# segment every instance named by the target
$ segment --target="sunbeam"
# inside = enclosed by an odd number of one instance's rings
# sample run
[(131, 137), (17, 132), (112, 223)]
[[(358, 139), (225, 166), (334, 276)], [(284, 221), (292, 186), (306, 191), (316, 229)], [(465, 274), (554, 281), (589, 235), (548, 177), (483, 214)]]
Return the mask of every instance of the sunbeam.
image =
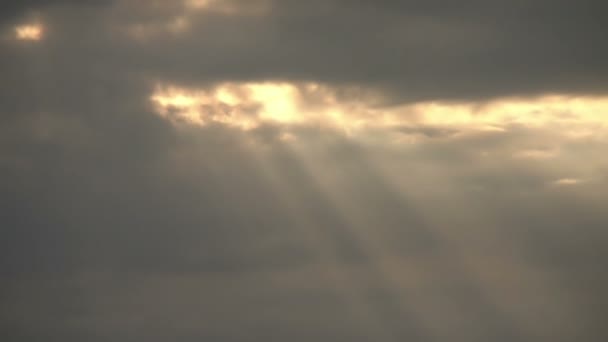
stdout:
[(4, 0), (0, 8), (0, 320), (3, 340), (23, 342), (43, 341), (138, 342), (180, 341), (247, 342), (270, 341), (309, 342), (525, 342), (608, 341), (608, 274), (602, 261), (608, 259), (608, 81), (607, 6), (596, 0), (479, 1), (357, 0)]
[[(320, 256), (329, 277), (343, 297), (348, 307), (377, 339), (399, 340), (411, 335), (442, 340), (454, 336), (471, 338), (491, 332), (517, 339), (550, 337), (558, 322), (577, 312), (551, 275), (538, 269), (522, 258), (522, 243), (490, 214), (488, 203), (480, 200), (487, 189), (461, 183), (470, 176), (453, 167), (468, 159), (476, 162), (477, 168), (466, 169), (473, 177), (484, 177), (495, 169), (501, 155), (526, 164), (526, 173), (540, 182), (537, 189), (514, 188), (496, 198), (513, 193), (520, 197), (548, 186), (574, 186), (582, 181), (577, 178), (554, 178), (566, 168), (556, 168), (554, 163), (564, 160), (563, 147), (588, 136), (572, 133), (581, 129), (596, 137), (603, 136), (604, 121), (590, 114), (603, 106), (602, 101), (547, 97), (529, 102), (518, 100), (474, 105), (424, 104), (387, 109), (383, 121), (368, 121), (369, 112), (378, 110), (341, 102), (330, 92), (318, 93), (313, 105), (310, 91), (318, 91), (320, 85), (252, 84), (223, 84), (205, 92), (175, 88), (160, 88), (151, 98), (160, 114), (179, 126), (181, 122), (202, 126), (212, 123), (241, 131), (249, 156), (299, 228), (299, 234)], [(542, 131), (548, 127), (570, 125), (565, 133), (548, 135), (541, 146), (531, 137), (521, 137), (516, 146), (502, 138), (511, 132)], [(454, 143), (463, 145), (453, 161), (440, 160), (441, 155), (452, 153)], [(483, 318), (490, 321), (482, 328), (469, 324)], [(405, 318), (412, 326), (391, 320), (395, 317)], [(321, 135), (319, 130), (331, 131), (331, 139)], [(478, 140), (490, 141), (486, 146), (473, 145)], [(522, 114), (531, 111), (538, 113), (533, 119)], [(527, 298), (525, 306), (517, 298)], [(540, 292), (547, 299), (539, 300)], [(383, 296), (390, 299), (381, 304)], [(475, 310), (466, 309), (474, 303)], [(551, 150), (543, 146), (558, 146)]]

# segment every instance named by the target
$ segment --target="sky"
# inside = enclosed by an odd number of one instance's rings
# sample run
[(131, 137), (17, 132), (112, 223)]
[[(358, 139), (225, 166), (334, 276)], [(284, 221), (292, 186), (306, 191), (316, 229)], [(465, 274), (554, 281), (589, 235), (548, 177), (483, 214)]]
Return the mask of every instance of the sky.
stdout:
[(596, 0), (461, 0), (174, 0), (10, 0), (0, 3), (0, 335), (12, 342), (311, 341), (325, 342), (478, 341), (606, 341), (608, 308), (608, 209), (608, 87), (607, 2)]

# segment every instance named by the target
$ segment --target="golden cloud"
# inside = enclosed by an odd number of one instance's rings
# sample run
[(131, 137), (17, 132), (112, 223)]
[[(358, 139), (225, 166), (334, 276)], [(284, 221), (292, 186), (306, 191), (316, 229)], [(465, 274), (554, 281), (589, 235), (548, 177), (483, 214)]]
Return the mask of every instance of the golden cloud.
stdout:
[(23, 25), (19, 25), (14, 28), (15, 36), (16, 39), (21, 40), (37, 41), (43, 38), (44, 29), (42, 25), (38, 24), (25, 24)]
[[(441, 132), (496, 131), (505, 131), (515, 126), (534, 128), (553, 128), (569, 138), (587, 137), (597, 134), (605, 134), (608, 127), (608, 97), (581, 97), (553, 95), (527, 99), (502, 99), (480, 103), (425, 102), (381, 108), (360, 98), (346, 99), (337, 96), (336, 89), (316, 83), (265, 82), (228, 82), (204, 89), (196, 89), (167, 84), (158, 84), (150, 98), (158, 114), (177, 124), (205, 125), (211, 123), (217, 123), (245, 130), (251, 129), (267, 124), (279, 125), (286, 128), (301, 126), (327, 127), (353, 134), (368, 130), (394, 130), (409, 133), (420, 133), (426, 136), (439, 136)], [(516, 156), (526, 158), (549, 158), (555, 155), (556, 151), (525, 150)], [(424, 126), (424, 131), (416, 129)]]

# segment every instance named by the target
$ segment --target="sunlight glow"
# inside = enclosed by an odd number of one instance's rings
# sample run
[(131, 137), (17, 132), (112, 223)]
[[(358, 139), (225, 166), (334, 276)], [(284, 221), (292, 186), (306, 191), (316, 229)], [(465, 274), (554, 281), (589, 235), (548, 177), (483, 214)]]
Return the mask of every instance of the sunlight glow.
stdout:
[(169, 1), (158, 1), (136, 0), (134, 7), (147, 6), (147, 10), (155, 15), (136, 21), (120, 22), (116, 25), (122, 33), (132, 39), (141, 43), (157, 39), (176, 39), (193, 32), (193, 29), (206, 20), (205, 16), (211, 14), (215, 16), (256, 16), (266, 14), (272, 5), (269, 0), (249, 0), (245, 1), (225, 0), (191, 0)]
[(515, 153), (513, 157), (517, 158), (528, 159), (548, 159), (556, 157), (559, 153), (555, 150), (527, 149), (529, 150), (522, 150)]
[(262, 110), (260, 114), (260, 119), (274, 121), (287, 124), (300, 121), (303, 118), (299, 115), (296, 101), (298, 94), (296, 88), (288, 84), (266, 84), (256, 85), (254, 84), (249, 86), (251, 94), (251, 98), (255, 101), (262, 104)]
[(43, 29), (42, 25), (38, 24), (25, 24), (27, 25), (15, 26), (15, 35), (18, 40), (24, 40), (37, 41), (42, 39), (43, 35)]
[(264, 123), (270, 123), (290, 125), (304, 122), (305, 118), (297, 103), (298, 91), (294, 85), (279, 83), (254, 83), (234, 84), (230, 83), (221, 85), (210, 90), (192, 90), (170, 86), (164, 87), (159, 85), (151, 98), (161, 116), (166, 117), (174, 121), (184, 121), (195, 124), (204, 125), (212, 122), (224, 124), (245, 130), (255, 128)]
[(266, 0), (249, 0), (245, 1), (223, 0), (185, 0), (184, 2), (186, 9), (197, 11), (206, 11), (218, 13), (226, 15), (258, 15), (263, 13), (269, 9), (270, 2)]
[[(328, 276), (362, 322), (367, 323), (377, 337), (391, 329), (366, 298), (366, 284), (358, 284), (359, 272), (376, 280), (391, 297), (393, 310), (406, 310), (417, 318), (416, 324), (436, 333), (435, 339), (447, 339), (452, 331), (439, 321), (461, 326), (460, 315), (452, 315), (453, 303), (436, 298), (444, 289), (433, 267), (447, 265), (469, 282), (501, 316), (528, 330), (535, 329), (530, 323), (538, 312), (550, 319), (559, 319), (560, 312), (569, 310), (569, 302), (558, 300), (560, 288), (523, 308), (513, 304), (517, 295), (531, 298), (553, 282), (551, 276), (513, 256), (520, 244), (516, 238), (504, 233), (497, 219), (492, 216), (493, 207), (480, 202), (489, 192), (504, 196), (528, 196), (541, 187), (558, 192), (573, 192), (596, 179), (583, 154), (579, 156), (572, 153), (574, 147), (608, 137), (608, 98), (560, 96), (556, 95), (522, 99), (502, 99), (480, 103), (423, 102), (389, 107), (379, 107), (360, 98), (339, 96), (339, 89), (316, 83), (260, 82), (226, 82), (209, 87), (191, 88), (159, 83), (150, 98), (158, 114), (179, 127), (220, 125), (247, 132), (258, 128), (271, 127), (278, 143), (270, 146), (256, 134), (242, 134), (247, 156), (253, 159), (296, 222), (304, 228), (306, 240), (328, 266)], [(369, 262), (367, 269), (344, 272), (340, 253), (336, 252), (339, 241), (324, 229), (316, 229), (312, 213), (297, 197), (298, 183), (304, 183), (328, 211), (334, 213), (338, 234), (346, 237)], [(413, 256), (403, 260), (395, 241), (409, 236), (432, 240), (433, 245), (450, 251), (445, 254)], [(411, 223), (398, 232), (397, 225), (374, 229), (387, 212), (368, 204), (376, 195), (384, 205), (406, 214)], [(340, 158), (322, 139), (349, 136), (345, 143), (356, 148), (356, 154), (346, 148)], [(290, 154), (289, 169), (296, 168), (295, 177), (273, 155), (277, 150)], [(523, 176), (518, 171), (531, 166), (532, 174)], [(322, 130), (322, 135), (305, 135), (312, 130)], [(436, 215), (437, 206), (445, 208), (441, 215)], [(382, 191), (366, 191), (370, 185)], [(371, 150), (367, 142), (378, 143)]]
[[(472, 131), (502, 133), (517, 127), (538, 128), (553, 128), (556, 133), (572, 139), (591, 137), (597, 134), (605, 134), (608, 124), (608, 98), (549, 96), (527, 99), (503, 99), (481, 103), (456, 103), (424, 102), (384, 108), (379, 108), (358, 99), (347, 101), (337, 97), (336, 90), (316, 83), (260, 82), (228, 82), (204, 89), (194, 89), (159, 83), (150, 98), (158, 114), (172, 121), (203, 125), (213, 122), (247, 130), (268, 124), (280, 126), (285, 129), (300, 127), (327, 127), (341, 131), (350, 135), (380, 130), (400, 134), (395, 137), (396, 142), (416, 142), (422, 139), (447, 137)], [(555, 156), (556, 151), (549, 151), (529, 149), (518, 152), (514, 157), (519, 158), (545, 159)]]
[(582, 180), (574, 178), (564, 178), (562, 179), (556, 180), (553, 184), (557, 186), (567, 186), (576, 185), (582, 182)]

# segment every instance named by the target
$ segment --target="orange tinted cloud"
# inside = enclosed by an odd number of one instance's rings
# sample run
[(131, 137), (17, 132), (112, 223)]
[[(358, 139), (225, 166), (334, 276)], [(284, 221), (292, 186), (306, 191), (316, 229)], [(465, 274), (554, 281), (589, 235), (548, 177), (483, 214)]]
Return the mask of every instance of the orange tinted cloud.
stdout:
[(38, 24), (24, 24), (26, 25), (15, 26), (15, 37), (19, 40), (26, 40), (37, 41), (42, 39), (44, 31), (42, 25)]

